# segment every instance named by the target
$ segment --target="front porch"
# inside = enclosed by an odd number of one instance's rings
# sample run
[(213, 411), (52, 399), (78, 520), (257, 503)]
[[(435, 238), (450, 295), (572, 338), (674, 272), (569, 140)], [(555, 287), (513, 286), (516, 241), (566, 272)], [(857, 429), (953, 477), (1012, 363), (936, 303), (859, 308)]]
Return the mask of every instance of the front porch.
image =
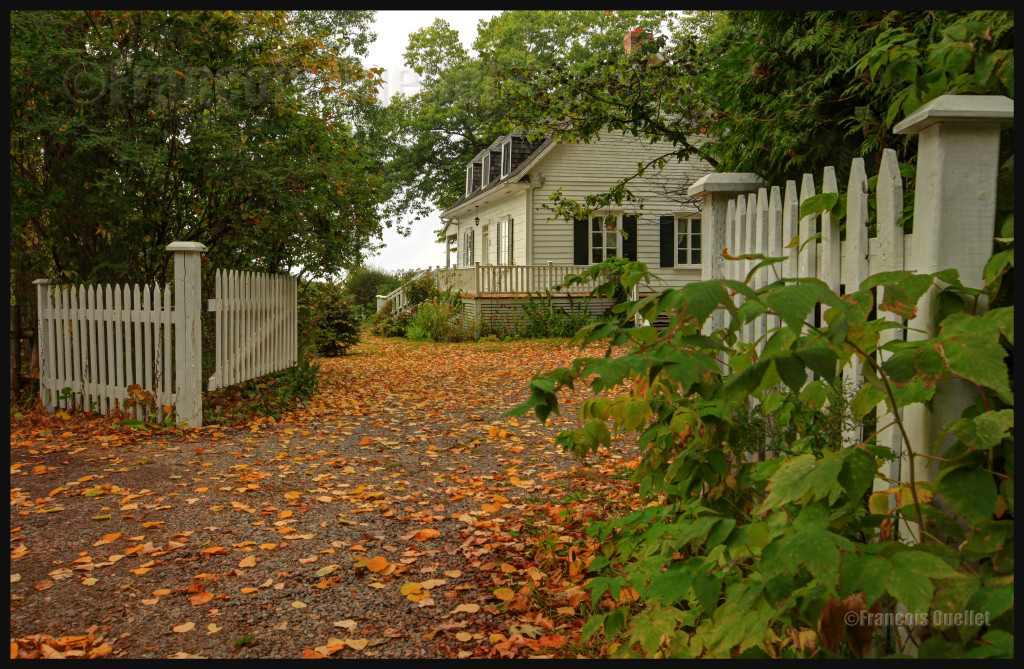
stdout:
[[(568, 276), (581, 274), (589, 270), (590, 265), (561, 264), (549, 262), (545, 264), (525, 265), (482, 265), (476, 262), (473, 267), (429, 268), (418, 273), (414, 278), (431, 275), (436, 287), (442, 291), (448, 289), (466, 299), (498, 298), (515, 299), (526, 299), (538, 293), (546, 294), (549, 290), (556, 297), (587, 297), (598, 284), (598, 280), (590, 280), (573, 286), (569, 292), (562, 285)], [(659, 276), (650, 286), (639, 287), (634, 299), (669, 288), (679, 288), (687, 283), (700, 279), (700, 269), (656, 268), (651, 272)], [(408, 301), (404, 285), (385, 295), (377, 295), (377, 312), (381, 311), (387, 303), (392, 302), (394, 311), (407, 307)]]

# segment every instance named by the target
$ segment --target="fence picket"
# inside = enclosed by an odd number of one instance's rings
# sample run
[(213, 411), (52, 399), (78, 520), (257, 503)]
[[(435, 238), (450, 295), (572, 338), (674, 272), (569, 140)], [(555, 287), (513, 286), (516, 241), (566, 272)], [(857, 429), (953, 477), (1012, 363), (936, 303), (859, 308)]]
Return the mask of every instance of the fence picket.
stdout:
[[(903, 206), (902, 184), (895, 150), (884, 149), (876, 187), (877, 203), (878, 256), (879, 271), (895, 271), (904, 269), (904, 243), (903, 230), (900, 224)], [(899, 430), (889, 428), (879, 439), (879, 443), (888, 446), (897, 457), (890, 462), (890, 479), (899, 480), (902, 455), (902, 440)], [(902, 338), (902, 329), (888, 329), (880, 334), (880, 345)], [(878, 426), (887, 425), (895, 420), (896, 415), (884, 411), (879, 407)], [(896, 314), (878, 309), (878, 316), (902, 326), (904, 321)], [(893, 353), (879, 349), (878, 362), (885, 362)], [(878, 305), (883, 301), (884, 295), (879, 293)]]
[(799, 207), (797, 196), (796, 181), (788, 180), (785, 188), (783, 206), (783, 230), (782, 239), (783, 253), (787, 259), (783, 264), (783, 278), (793, 278), (797, 276), (797, 259), (798, 249), (793, 244), (794, 239), (798, 234), (797, 230), (799, 215)]
[[(816, 233), (817, 216), (812, 215), (799, 218), (799, 238), (801, 249), (799, 250), (797, 270), (800, 277), (816, 277), (817, 265), (816, 243), (812, 238)], [(807, 200), (816, 194), (813, 176), (809, 174), (804, 174), (802, 180), (799, 196), (799, 202), (801, 206)], [(807, 323), (813, 324), (814, 316), (812, 312), (808, 317)]]
[[(840, 290), (840, 268), (841, 264), (840, 233), (840, 223), (838, 217), (833, 216), (830, 212), (824, 212), (821, 216), (821, 233), (822, 237), (820, 246), (821, 256), (821, 269), (820, 278), (827, 284), (830, 289), (838, 294)], [(835, 170), (831, 165), (824, 169), (822, 192), (837, 194), (838, 188)]]

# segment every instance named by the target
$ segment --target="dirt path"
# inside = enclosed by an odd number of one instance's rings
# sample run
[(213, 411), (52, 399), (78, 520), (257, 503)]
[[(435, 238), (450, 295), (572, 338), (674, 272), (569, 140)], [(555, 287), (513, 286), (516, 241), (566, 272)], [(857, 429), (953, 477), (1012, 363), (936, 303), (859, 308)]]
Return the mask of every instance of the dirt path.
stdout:
[[(627, 486), (609, 477), (632, 453), (607, 454), (592, 468), (562, 454), (553, 442), (564, 421), (542, 426), (531, 416), (518, 420), (499, 417), (525, 397), (527, 380), (537, 371), (570, 363), (574, 349), (545, 342), (439, 345), (369, 338), (349, 356), (325, 361), (321, 398), (281, 419), (241, 427), (94, 437), (88, 417), (12, 420), (11, 464), (11, 637), (21, 655), (64, 653), (119, 657), (299, 657), (316, 653), (338, 657), (574, 656), (588, 600), (580, 587), (593, 546), (571, 543), (583, 535), (583, 517), (601, 513)], [(562, 414), (575, 415), (573, 403)]]

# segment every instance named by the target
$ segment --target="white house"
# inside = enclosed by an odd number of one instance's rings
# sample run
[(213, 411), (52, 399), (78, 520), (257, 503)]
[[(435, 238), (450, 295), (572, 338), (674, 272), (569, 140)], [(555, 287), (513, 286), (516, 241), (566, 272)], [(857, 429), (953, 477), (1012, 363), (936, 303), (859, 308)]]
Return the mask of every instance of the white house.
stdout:
[[(670, 143), (645, 141), (617, 132), (604, 132), (589, 143), (555, 142), (549, 138), (532, 142), (524, 136), (514, 134), (501, 137), (466, 164), (465, 193), (441, 215), (448, 246), (445, 269), (432, 270), (441, 289), (449, 285), (460, 292), (467, 304), (467, 315), (494, 317), (503, 311), (518, 310), (515, 301), (558, 286), (568, 274), (576, 274), (612, 255), (644, 262), (659, 279), (641, 294), (700, 280), (704, 239), (701, 228), (700, 201), (687, 196), (687, 188), (713, 168), (702, 160), (677, 161), (673, 154), (658, 168), (657, 160), (675, 151)], [(581, 202), (589, 195), (603, 194), (622, 179), (635, 174), (639, 163), (648, 167), (627, 185), (636, 200), (594, 212), (589, 219), (566, 221), (555, 216), (550, 197), (555, 192)], [(380, 306), (391, 298), (403, 304), (401, 289), (378, 300)], [(594, 304), (594, 310), (603, 310), (607, 305)]]

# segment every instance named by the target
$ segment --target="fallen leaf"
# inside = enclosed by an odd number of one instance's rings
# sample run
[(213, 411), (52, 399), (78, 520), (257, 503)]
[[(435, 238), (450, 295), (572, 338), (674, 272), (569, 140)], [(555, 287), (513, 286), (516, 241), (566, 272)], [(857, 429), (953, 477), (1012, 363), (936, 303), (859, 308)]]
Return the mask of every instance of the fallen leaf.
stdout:
[(369, 570), (375, 572), (383, 572), (390, 564), (387, 559), (381, 556), (377, 556), (369, 559), (366, 565)]
[(191, 631), (195, 626), (195, 622), (188, 622), (175, 626), (172, 628), (174, 632), (179, 633), (183, 633)]
[(241, 560), (238, 566), (241, 568), (247, 568), (256, 566), (257, 561), (256, 556), (250, 555)]
[(511, 589), (502, 587), (495, 590), (492, 594), (497, 598), (503, 601), (509, 601), (514, 598), (515, 594)]
[(214, 598), (214, 594), (206, 591), (202, 591), (191, 596), (189, 601), (194, 605), (199, 605), (206, 604)]

